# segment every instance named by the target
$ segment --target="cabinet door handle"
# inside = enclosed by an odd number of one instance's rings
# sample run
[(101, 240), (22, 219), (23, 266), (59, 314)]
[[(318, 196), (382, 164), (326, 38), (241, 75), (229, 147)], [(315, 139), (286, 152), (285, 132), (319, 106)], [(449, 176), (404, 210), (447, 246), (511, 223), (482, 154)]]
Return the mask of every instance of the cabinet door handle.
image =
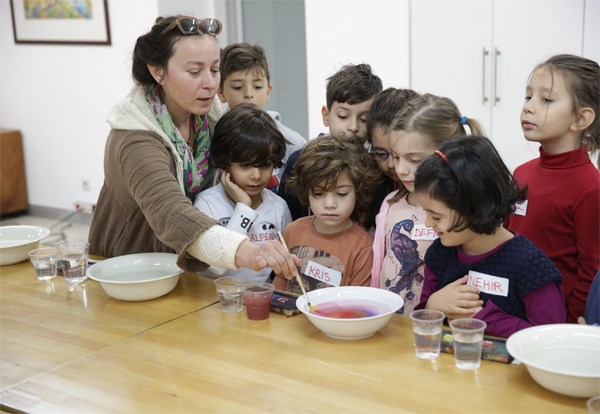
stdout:
[(499, 57), (501, 53), (499, 49), (498, 48), (494, 48), (495, 51), (494, 56), (494, 80), (493, 91), (494, 101), (494, 105), (495, 107), (498, 102), (500, 102), (500, 98), (498, 94), (497, 84), (498, 70), (498, 63)]
[(488, 100), (488, 98), (486, 95), (486, 58), (489, 54), (488, 50), (484, 47), (483, 49), (482, 56), (482, 105), (485, 105)]

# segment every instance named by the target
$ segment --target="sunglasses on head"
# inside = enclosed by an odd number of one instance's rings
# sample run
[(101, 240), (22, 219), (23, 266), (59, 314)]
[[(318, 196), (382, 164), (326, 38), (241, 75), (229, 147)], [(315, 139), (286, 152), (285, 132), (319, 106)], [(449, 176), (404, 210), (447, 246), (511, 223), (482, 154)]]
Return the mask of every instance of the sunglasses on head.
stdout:
[(167, 33), (176, 27), (179, 29), (182, 34), (189, 34), (204, 33), (213, 36), (218, 35), (222, 29), (222, 23), (218, 19), (212, 18), (207, 18), (200, 20), (193, 17), (185, 16), (180, 16), (160, 33), (163, 34)]

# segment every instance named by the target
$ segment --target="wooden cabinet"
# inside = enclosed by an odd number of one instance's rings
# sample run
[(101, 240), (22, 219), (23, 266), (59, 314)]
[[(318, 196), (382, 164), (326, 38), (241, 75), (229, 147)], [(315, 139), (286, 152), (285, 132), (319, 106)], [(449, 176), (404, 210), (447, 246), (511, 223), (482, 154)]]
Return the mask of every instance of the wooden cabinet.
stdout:
[(520, 113), (522, 108), (528, 76), (534, 67), (554, 54), (563, 53), (582, 54), (582, 46), (584, 14), (584, 0), (416, 0), (411, 2), (411, 87), (421, 93), (427, 92), (449, 97), (455, 102), (464, 115), (475, 118), (483, 125), (485, 134), (492, 139), (510, 169), (538, 156), (538, 144), (528, 142), (524, 139), (520, 124)]
[(4, 129), (0, 134), (0, 215), (4, 215), (22, 211), (28, 209), (28, 201), (22, 144), (22, 140), (20, 132), (15, 130), (9, 131)]

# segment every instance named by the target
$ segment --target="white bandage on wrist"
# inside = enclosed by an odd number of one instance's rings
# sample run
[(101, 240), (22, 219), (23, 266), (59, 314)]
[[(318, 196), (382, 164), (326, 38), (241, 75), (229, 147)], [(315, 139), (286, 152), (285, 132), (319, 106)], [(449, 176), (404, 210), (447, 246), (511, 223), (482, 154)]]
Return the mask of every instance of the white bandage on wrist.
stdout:
[(228, 269), (237, 269), (235, 262), (235, 257), (238, 247), (243, 241), (248, 240), (247, 236), (235, 232), (218, 225), (214, 225), (200, 235), (201, 236), (186, 249), (188, 253), (211, 266)]

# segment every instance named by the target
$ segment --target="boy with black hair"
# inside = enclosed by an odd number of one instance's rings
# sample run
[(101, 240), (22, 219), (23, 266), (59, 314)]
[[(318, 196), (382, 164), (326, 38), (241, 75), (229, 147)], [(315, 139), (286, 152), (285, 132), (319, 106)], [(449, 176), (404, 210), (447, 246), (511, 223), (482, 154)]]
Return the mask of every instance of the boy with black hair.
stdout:
[[(212, 166), (220, 170), (220, 183), (198, 194), (193, 205), (227, 228), (247, 236), (249, 240), (255, 244), (262, 245), (277, 239), (277, 231), (286, 227), (292, 221), (286, 202), (267, 188), (274, 168), (280, 167), (287, 143), (269, 115), (249, 103), (240, 103), (224, 114), (216, 124), (210, 146), (211, 155), (210, 162)], [(265, 268), (259, 271), (246, 268), (234, 270), (219, 269), (211, 266), (205, 275), (212, 277), (225, 276), (242, 276), (249, 282), (265, 282), (269, 279), (271, 268)]]
[[(326, 105), (322, 109), (323, 124), (329, 129), (329, 135), (341, 137), (358, 137), (366, 143), (367, 123), (367, 115), (375, 98), (383, 89), (382, 82), (380, 78), (372, 72), (370, 65), (363, 63), (345, 65), (333, 75), (327, 79), (326, 96)], [(288, 158), (278, 190), (278, 195), (287, 201), (293, 220), (309, 215), (309, 206), (302, 205), (298, 199), (292, 192), (287, 190), (286, 181), (292, 174), (294, 166), (300, 155), (300, 150), (292, 154)], [(375, 213), (372, 218), (368, 218), (360, 224), (368, 228), (372, 226)], [(375, 212), (380, 208), (376, 206)]]

